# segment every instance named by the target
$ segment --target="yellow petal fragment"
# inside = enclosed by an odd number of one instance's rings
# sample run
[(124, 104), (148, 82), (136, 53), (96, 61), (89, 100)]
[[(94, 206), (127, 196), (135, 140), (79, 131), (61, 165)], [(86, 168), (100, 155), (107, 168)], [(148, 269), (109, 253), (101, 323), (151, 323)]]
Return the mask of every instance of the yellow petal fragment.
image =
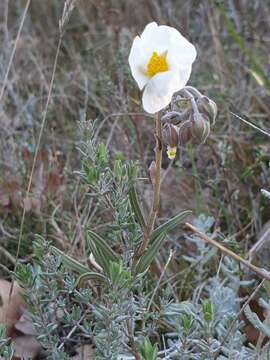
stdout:
[(176, 157), (177, 149), (177, 147), (173, 147), (167, 146), (167, 152), (168, 158), (172, 160), (173, 159)]
[(167, 61), (167, 51), (166, 51), (159, 55), (156, 51), (154, 51), (151, 56), (147, 66), (147, 72), (146, 70), (147, 75), (151, 78), (152, 77), (158, 73), (168, 71), (169, 69), (169, 67)]

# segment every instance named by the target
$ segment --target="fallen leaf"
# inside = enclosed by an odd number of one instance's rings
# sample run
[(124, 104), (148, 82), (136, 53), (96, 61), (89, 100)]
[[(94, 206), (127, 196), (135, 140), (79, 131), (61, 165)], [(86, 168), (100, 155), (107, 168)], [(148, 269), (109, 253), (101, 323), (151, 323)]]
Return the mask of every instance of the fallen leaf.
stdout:
[(33, 325), (30, 314), (24, 307), (24, 302), (22, 296), (23, 291), (15, 282), (10, 299), (9, 295), (11, 288), (11, 283), (5, 280), (0, 280), (0, 324), (4, 324), (6, 328), (7, 337), (11, 337), (12, 341), (12, 347), (14, 350), (14, 355), (13, 359), (21, 359), (25, 358), (29, 359), (33, 359), (41, 352), (42, 348), (36, 338), (36, 332)]
[(28, 359), (32, 359), (36, 357), (40, 352), (42, 348), (34, 336), (30, 335), (24, 335), (20, 336), (16, 336), (12, 342), (12, 346), (14, 350), (14, 356), (18, 358), (24, 359), (24, 358)]
[(23, 310), (23, 313), (15, 325), (15, 329), (26, 335), (37, 335), (36, 331), (34, 327), (30, 313), (26, 310)]
[(22, 309), (24, 305), (23, 299), (21, 295), (23, 290), (15, 283), (13, 289), (10, 299), (9, 300), (9, 295), (11, 287), (11, 283), (5, 280), (0, 280), (0, 324), (4, 324), (6, 327), (7, 336), (11, 336), (12, 331), (16, 323), (19, 319), (22, 313)]

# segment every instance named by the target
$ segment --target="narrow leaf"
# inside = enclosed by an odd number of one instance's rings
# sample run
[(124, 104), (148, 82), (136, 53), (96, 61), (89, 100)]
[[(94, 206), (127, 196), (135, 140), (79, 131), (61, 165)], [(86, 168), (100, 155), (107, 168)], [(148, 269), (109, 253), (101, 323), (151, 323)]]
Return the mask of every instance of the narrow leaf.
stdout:
[(87, 272), (79, 276), (79, 278), (77, 280), (77, 286), (82, 287), (85, 281), (90, 280), (94, 280), (102, 282), (106, 282), (106, 277), (103, 275), (96, 272)]
[(99, 264), (106, 273), (108, 273), (110, 261), (100, 252), (93, 240), (92, 237), (88, 236), (87, 235), (87, 240), (89, 249), (90, 251), (93, 255), (98, 264)]
[(83, 274), (90, 271), (90, 269), (71, 257), (65, 254), (60, 250), (57, 248), (53, 246), (50, 247), (50, 248), (53, 254), (60, 257), (62, 263), (70, 269), (77, 272), (81, 274)]
[(119, 258), (118, 256), (108, 245), (105, 240), (98, 235), (92, 231), (89, 230), (88, 233), (88, 238), (91, 238), (94, 243), (96, 247), (103, 256), (110, 261), (114, 262), (118, 262)]
[(142, 273), (147, 270), (147, 269), (150, 265), (157, 254), (163, 243), (164, 239), (166, 235), (165, 233), (160, 233), (150, 247), (143, 253), (135, 267), (134, 271), (136, 275), (137, 274)]
[(137, 221), (140, 225), (143, 230), (146, 226), (142, 210), (139, 204), (137, 193), (134, 185), (132, 184), (130, 187), (128, 194), (131, 206), (132, 209), (135, 215), (135, 217)]
[(187, 210), (180, 213), (174, 217), (170, 219), (166, 222), (154, 230), (150, 237), (150, 244), (154, 242), (160, 234), (164, 232), (166, 234), (170, 231), (172, 230), (181, 223), (182, 223), (184, 219), (192, 213), (190, 210)]
[(247, 318), (257, 330), (258, 330), (264, 335), (268, 337), (270, 337), (270, 327), (263, 323), (261, 321), (255, 312), (254, 312), (250, 309), (249, 305), (247, 305), (244, 311)]

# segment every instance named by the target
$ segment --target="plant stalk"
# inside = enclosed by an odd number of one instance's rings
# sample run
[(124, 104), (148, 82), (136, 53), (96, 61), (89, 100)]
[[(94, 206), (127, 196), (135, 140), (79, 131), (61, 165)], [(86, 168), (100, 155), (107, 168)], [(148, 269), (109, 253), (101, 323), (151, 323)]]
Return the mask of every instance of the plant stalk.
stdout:
[(161, 112), (158, 112), (156, 116), (155, 127), (156, 146), (155, 147), (155, 165), (156, 165), (154, 181), (154, 192), (152, 202), (151, 210), (148, 219), (147, 224), (144, 230), (143, 241), (135, 251), (134, 256), (134, 266), (146, 248), (149, 242), (150, 236), (153, 230), (156, 218), (159, 210), (160, 198), (161, 176), (162, 154), (162, 139)]

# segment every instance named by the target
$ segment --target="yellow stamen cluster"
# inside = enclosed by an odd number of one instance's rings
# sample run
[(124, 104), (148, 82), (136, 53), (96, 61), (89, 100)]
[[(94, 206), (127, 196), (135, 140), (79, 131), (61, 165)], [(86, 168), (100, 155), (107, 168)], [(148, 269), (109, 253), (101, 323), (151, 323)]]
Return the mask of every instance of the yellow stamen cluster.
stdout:
[(164, 72), (169, 70), (169, 68), (166, 57), (167, 57), (167, 51), (159, 55), (156, 51), (154, 51), (151, 56), (147, 66), (147, 74), (150, 78), (157, 74), (157, 73)]
[(173, 147), (167, 146), (167, 152), (168, 158), (172, 160), (173, 159), (176, 157), (177, 149), (177, 147)]

